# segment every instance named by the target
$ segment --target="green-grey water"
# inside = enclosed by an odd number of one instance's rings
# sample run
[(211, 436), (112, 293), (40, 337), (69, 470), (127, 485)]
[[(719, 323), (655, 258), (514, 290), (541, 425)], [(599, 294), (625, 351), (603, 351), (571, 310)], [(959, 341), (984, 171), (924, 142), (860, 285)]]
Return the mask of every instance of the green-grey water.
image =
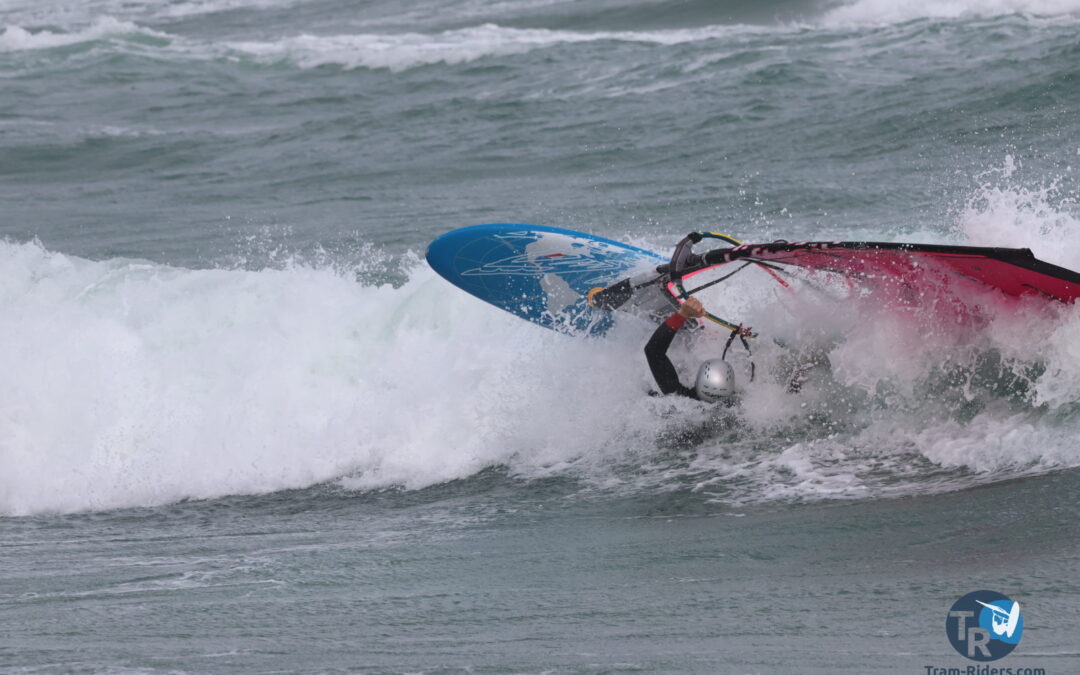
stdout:
[(1071, 307), (996, 325), (969, 344), (942, 345), (871, 325), (854, 330), (831, 354), (832, 380), (795, 396), (758, 382), (731, 414), (648, 396), (644, 326), (623, 325), (606, 340), (573, 340), (522, 322), (457, 291), (421, 262), (426, 243), (451, 228), (482, 222), (532, 222), (581, 230), (665, 252), (688, 230), (721, 230), (745, 240), (864, 239), (1030, 247), (1042, 259), (1079, 270), (1080, 5), (1062, 0), (670, 2), (643, 0), (421, 0), (351, 3), (340, 0), (6, 1), (0, 4), (0, 589), (0, 670), (16, 672), (926, 673), (926, 666), (967, 668), (945, 637), (945, 615), (957, 597), (984, 587), (1023, 604), (1024, 640), (998, 667), (1080, 670), (1078, 545), (1080, 317)]

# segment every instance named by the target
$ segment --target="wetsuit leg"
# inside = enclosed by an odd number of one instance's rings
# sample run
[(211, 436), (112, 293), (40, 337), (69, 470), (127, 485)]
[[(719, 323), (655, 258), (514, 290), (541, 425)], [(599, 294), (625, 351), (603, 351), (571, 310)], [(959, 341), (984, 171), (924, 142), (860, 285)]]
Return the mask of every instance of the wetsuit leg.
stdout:
[(694, 390), (683, 385), (679, 379), (677, 372), (667, 353), (675, 335), (685, 321), (684, 317), (676, 313), (657, 327), (647, 344), (644, 351), (651, 371), (662, 394), (669, 394), (674, 393), (692, 398), (696, 398)]

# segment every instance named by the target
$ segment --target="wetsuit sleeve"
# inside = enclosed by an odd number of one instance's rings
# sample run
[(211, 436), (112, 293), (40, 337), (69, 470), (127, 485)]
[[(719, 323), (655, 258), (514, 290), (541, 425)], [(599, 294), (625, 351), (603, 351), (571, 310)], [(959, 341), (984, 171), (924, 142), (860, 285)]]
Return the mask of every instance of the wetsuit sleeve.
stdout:
[(695, 391), (681, 384), (676, 370), (669, 358), (667, 352), (676, 333), (687, 320), (677, 312), (657, 327), (645, 348), (645, 354), (651, 371), (662, 394), (674, 393), (689, 397), (696, 398)]

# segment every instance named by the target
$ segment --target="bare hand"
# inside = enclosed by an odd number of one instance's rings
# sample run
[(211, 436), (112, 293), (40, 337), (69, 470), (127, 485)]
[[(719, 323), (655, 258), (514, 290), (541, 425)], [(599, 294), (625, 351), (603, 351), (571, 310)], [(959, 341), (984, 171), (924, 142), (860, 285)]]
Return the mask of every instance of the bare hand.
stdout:
[(705, 316), (705, 310), (701, 302), (696, 298), (690, 297), (681, 305), (678, 311), (679, 314), (686, 318), (699, 318)]

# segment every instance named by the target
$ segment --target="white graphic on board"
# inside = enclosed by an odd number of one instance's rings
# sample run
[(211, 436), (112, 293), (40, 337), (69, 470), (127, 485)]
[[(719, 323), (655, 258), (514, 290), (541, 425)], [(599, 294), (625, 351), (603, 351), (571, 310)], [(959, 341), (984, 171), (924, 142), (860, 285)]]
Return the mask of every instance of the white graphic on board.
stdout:
[[(539, 277), (548, 274), (595, 272), (617, 272), (625, 268), (627, 251), (599, 242), (586, 242), (559, 235), (548, 234), (527, 245), (524, 253), (512, 255), (462, 272), (462, 276), (515, 275)], [(616, 257), (604, 258), (613, 253)]]

